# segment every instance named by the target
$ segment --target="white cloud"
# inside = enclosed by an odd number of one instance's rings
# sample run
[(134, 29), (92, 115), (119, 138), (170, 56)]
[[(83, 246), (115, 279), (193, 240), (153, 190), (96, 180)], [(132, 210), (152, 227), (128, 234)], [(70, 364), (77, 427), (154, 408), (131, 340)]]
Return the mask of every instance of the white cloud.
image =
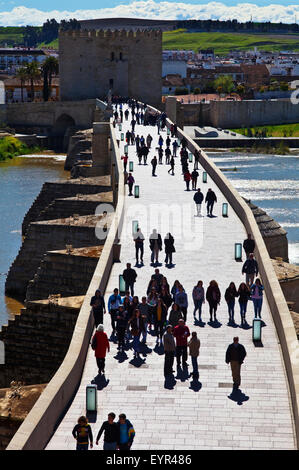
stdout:
[(108, 8), (93, 10), (59, 11), (58, 10), (46, 11), (20, 6), (14, 8), (10, 11), (0, 12), (0, 25), (4, 26), (33, 25), (40, 25), (49, 18), (55, 18), (58, 22), (62, 19), (89, 19), (119, 17), (129, 17), (153, 19), (217, 19), (224, 20), (237, 18), (240, 22), (249, 21), (251, 17), (255, 21), (267, 21), (289, 23), (293, 23), (296, 14), (299, 20), (299, 5), (289, 5), (285, 6), (276, 4), (264, 6), (259, 6), (249, 3), (240, 3), (233, 6), (228, 6), (219, 2), (213, 2), (197, 5), (179, 2), (175, 3), (171, 3), (166, 1), (158, 3), (152, 0), (146, 0), (144, 1), (133, 1), (127, 5), (123, 4), (112, 8)]

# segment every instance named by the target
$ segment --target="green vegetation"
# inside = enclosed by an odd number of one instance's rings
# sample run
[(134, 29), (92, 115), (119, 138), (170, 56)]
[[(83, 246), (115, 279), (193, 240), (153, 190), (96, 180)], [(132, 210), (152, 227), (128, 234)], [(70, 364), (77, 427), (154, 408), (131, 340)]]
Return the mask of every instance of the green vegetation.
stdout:
[(289, 146), (281, 142), (277, 145), (273, 145), (266, 143), (261, 142), (259, 143), (254, 143), (253, 147), (247, 148), (249, 147), (243, 148), (235, 148), (231, 149), (232, 152), (239, 153), (243, 153), (264, 154), (272, 154), (274, 153), (280, 155), (286, 155), (290, 153), (290, 151)]
[(16, 138), (12, 136), (0, 138), (0, 162), (9, 159), (11, 159), (16, 156), (40, 152), (41, 149), (38, 146), (34, 147), (29, 147), (25, 144), (20, 141)]
[(214, 53), (223, 55), (229, 53), (231, 49), (238, 50), (245, 50), (252, 49), (256, 46), (260, 49), (271, 51), (287, 50), (299, 51), (299, 46), (298, 37), (294, 34), (290, 35), (260, 34), (236, 33), (221, 33), (215, 32), (197, 33), (188, 33), (186, 29), (180, 29), (173, 31), (168, 31), (163, 33), (163, 49), (194, 50), (212, 48), (216, 51)]
[(257, 126), (249, 128), (245, 128), (231, 129), (233, 131), (240, 134), (250, 137), (299, 137), (299, 122), (294, 124), (271, 125), (265, 126)]

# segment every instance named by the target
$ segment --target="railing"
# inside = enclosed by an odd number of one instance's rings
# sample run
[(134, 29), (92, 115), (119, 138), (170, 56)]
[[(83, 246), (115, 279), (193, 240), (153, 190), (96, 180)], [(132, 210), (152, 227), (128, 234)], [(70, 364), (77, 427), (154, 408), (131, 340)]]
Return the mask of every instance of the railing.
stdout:
[(114, 178), (117, 184), (117, 203), (114, 218), (93, 277), (90, 284), (78, 317), (68, 351), (63, 362), (9, 444), (6, 450), (39, 450), (44, 449), (54, 432), (58, 423), (70, 402), (73, 398), (79, 385), (84, 367), (94, 325), (90, 307), (90, 300), (96, 289), (105, 291), (113, 262), (113, 248), (118, 239), (118, 234), (122, 226), (123, 221), (125, 185), (122, 175), (122, 165), (114, 129), (110, 122), (110, 139), (112, 162), (112, 167), (115, 172)]

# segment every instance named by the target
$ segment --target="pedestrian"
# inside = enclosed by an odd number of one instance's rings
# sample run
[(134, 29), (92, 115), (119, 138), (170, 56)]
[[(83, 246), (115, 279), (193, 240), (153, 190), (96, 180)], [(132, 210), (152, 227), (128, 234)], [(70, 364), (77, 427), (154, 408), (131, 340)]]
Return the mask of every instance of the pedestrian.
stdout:
[(228, 309), (229, 318), (229, 322), (235, 323), (234, 319), (234, 315), (235, 299), (238, 295), (235, 284), (234, 282), (231, 282), (225, 292), (225, 299), (227, 303)]
[(167, 136), (166, 141), (166, 146), (169, 148), (171, 144), (171, 140), (169, 136)]
[(164, 240), (165, 252), (165, 256), (166, 254), (165, 260), (166, 266), (171, 266), (173, 265), (172, 260), (172, 255), (175, 251), (174, 243), (174, 239), (171, 233), (167, 233), (167, 234)]
[(149, 149), (151, 148), (151, 144), (153, 139), (151, 135), (149, 133), (146, 139), (147, 147)]
[(93, 436), (91, 428), (86, 417), (84, 416), (80, 416), (77, 423), (74, 427), (72, 433), (73, 436), (77, 442), (76, 446), (76, 450), (79, 451), (84, 450), (88, 450), (89, 444), (90, 442), (90, 447), (93, 448)]
[(143, 336), (142, 343), (146, 344), (147, 334), (147, 329), (148, 325), (151, 321), (150, 312), (150, 308), (148, 304), (147, 303), (147, 298), (144, 296), (143, 295), (141, 302), (140, 304), (139, 302), (138, 308), (143, 319), (144, 323), (144, 329), (142, 333)]
[(202, 217), (201, 210), (202, 202), (204, 198), (203, 194), (200, 189), (199, 187), (197, 191), (194, 195), (193, 199), (196, 205), (197, 213), (197, 217)]
[(143, 264), (144, 245), (144, 241), (145, 239), (143, 234), (142, 233), (140, 228), (137, 228), (137, 231), (135, 232), (133, 237), (135, 245), (136, 263), (137, 265), (139, 262), (139, 253), (140, 251), (140, 256), (141, 264)]
[(241, 366), (246, 356), (246, 351), (243, 345), (239, 344), (239, 340), (238, 336), (233, 338), (233, 343), (229, 345), (227, 349), (225, 361), (228, 365), (230, 363), (232, 373), (233, 383), (233, 389), (236, 390), (238, 389), (241, 383), (241, 375), (240, 377)]
[(175, 303), (178, 304), (179, 307), (182, 312), (184, 319), (185, 323), (187, 319), (187, 318), (188, 298), (186, 293), (181, 285), (179, 287), (179, 291), (175, 296)]
[(140, 147), (140, 138), (138, 134), (137, 135), (135, 138), (136, 151), (137, 153), (137, 155)]
[(112, 295), (109, 297), (108, 302), (108, 311), (110, 315), (111, 319), (112, 335), (116, 334), (115, 333), (116, 326), (115, 325), (117, 312), (119, 307), (122, 303), (121, 297), (117, 288), (115, 288)]
[(158, 300), (155, 308), (154, 315), (154, 319), (155, 331), (157, 338), (157, 344), (160, 340), (160, 343), (162, 343), (162, 338), (164, 330), (164, 325), (166, 321), (167, 315), (167, 309), (165, 305), (160, 297), (158, 297)]
[(184, 147), (184, 150), (187, 146), (187, 141), (185, 137), (183, 136), (182, 140), (181, 138), (181, 143), (183, 149)]
[(207, 215), (211, 217), (213, 216), (212, 211), (213, 213), (213, 207), (215, 202), (217, 202), (217, 198), (215, 193), (214, 192), (210, 187), (206, 195), (205, 201), (207, 204)]
[(116, 450), (117, 446), (117, 442), (119, 442), (119, 427), (116, 422), (114, 422), (115, 417), (116, 415), (112, 412), (108, 414), (108, 420), (103, 422), (103, 423), (98, 433), (96, 440), (96, 444), (97, 446), (100, 439), (103, 432), (104, 432), (103, 449), (104, 450), (109, 450), (107, 451)]
[(198, 367), (198, 360), (200, 345), (200, 341), (198, 337), (196, 332), (192, 332), (192, 335), (190, 340), (188, 343), (189, 350), (189, 354), (191, 358), (193, 369), (192, 373), (190, 374), (192, 375), (194, 380), (198, 380), (199, 376)]
[(132, 189), (135, 182), (135, 180), (131, 173), (128, 174), (127, 182), (129, 189), (129, 196), (130, 196), (134, 195), (132, 193)]
[(172, 298), (170, 294), (169, 295), (169, 290), (164, 286), (165, 287), (161, 287), (161, 291), (159, 295), (159, 296), (166, 307), (168, 314), (168, 310), (172, 303)]
[(164, 377), (166, 377), (172, 375), (173, 371), (173, 367), (174, 359), (176, 348), (175, 341), (172, 330), (172, 327), (173, 326), (169, 325), (166, 327), (166, 331), (163, 337), (164, 355)]
[(177, 137), (177, 125), (178, 124), (174, 123), (173, 132), (173, 137)]
[(131, 132), (128, 130), (126, 133), (126, 141), (128, 145), (130, 145), (131, 137)]
[(136, 120), (133, 118), (131, 121), (131, 126), (132, 132), (134, 132), (136, 123)]
[(181, 367), (181, 356), (183, 363), (183, 367), (187, 367), (187, 359), (188, 353), (187, 349), (188, 337), (190, 336), (190, 332), (183, 319), (180, 319), (178, 324), (174, 329), (174, 333), (173, 333), (176, 340), (176, 349), (177, 367)]
[(163, 137), (160, 135), (158, 140), (158, 144), (160, 148), (162, 148), (164, 141)]
[(194, 286), (192, 294), (194, 305), (194, 310), (193, 315), (195, 320), (196, 318), (196, 313), (198, 309), (199, 315), (199, 322), (203, 321), (201, 317), (202, 313), (202, 304), (205, 303), (205, 291), (203, 285), (203, 281), (199, 280), (196, 286)]
[(220, 303), (221, 295), (217, 282), (213, 279), (210, 283), (206, 293), (206, 300), (207, 300), (209, 304), (210, 316), (210, 322), (212, 322), (212, 316), (214, 313), (214, 322), (218, 321), (217, 320), (216, 315), (217, 307)]
[(125, 155), (121, 157), (121, 160), (123, 160), (124, 172), (126, 172), (128, 159), (128, 155), (126, 152)]
[(126, 268), (123, 272), (123, 278), (125, 282), (125, 289), (131, 291), (131, 295), (134, 296), (134, 285), (136, 281), (137, 275), (136, 271), (131, 267), (131, 263), (127, 263)]
[(201, 156), (200, 152), (197, 150), (195, 150), (194, 153), (194, 170), (198, 170), (200, 156)]
[(173, 149), (173, 156), (176, 157), (177, 155), (177, 153), (178, 143), (175, 139), (172, 145)]
[(192, 190), (196, 190), (197, 188), (197, 180), (199, 175), (198, 171), (194, 169), (191, 174), (192, 184)]
[(240, 311), (241, 321), (241, 325), (245, 324), (246, 322), (246, 317), (247, 305), (248, 301), (250, 298), (250, 291), (248, 287), (245, 283), (241, 283), (239, 287), (237, 292), (239, 299)]
[(161, 236), (157, 231), (156, 229), (153, 229), (153, 231), (149, 238), (151, 254), (151, 263), (153, 264), (154, 260), (157, 265), (159, 261), (159, 253), (162, 249), (162, 240)]
[(124, 113), (126, 121), (127, 119), (128, 121), (129, 111), (127, 108)]
[(254, 253), (255, 246), (255, 242), (252, 238), (250, 233), (248, 233), (247, 237), (248, 238), (244, 240), (243, 245), (244, 250), (246, 254), (246, 258), (248, 259), (250, 254), (253, 253)]
[(125, 335), (127, 328), (128, 324), (129, 316), (128, 310), (125, 310), (125, 306), (124, 305), (120, 305), (116, 316), (116, 327), (118, 344), (118, 348), (119, 352), (124, 352), (125, 343)]
[(175, 280), (171, 290), (171, 293), (173, 298), (173, 302), (175, 302), (175, 298), (177, 293), (179, 293), (179, 288), (181, 285), (181, 283), (177, 280)]
[(92, 306), (92, 311), (94, 318), (95, 324), (96, 328), (99, 324), (103, 324), (103, 314), (106, 313), (106, 310), (104, 298), (101, 293), (102, 292), (98, 289), (97, 289), (94, 296), (91, 299), (90, 305)]
[(263, 300), (263, 292), (264, 288), (259, 278), (257, 278), (254, 284), (252, 284), (250, 289), (251, 293), (251, 298), (253, 302), (254, 306), (255, 319), (256, 318), (261, 318), (261, 312)]
[(191, 179), (191, 175), (189, 171), (187, 170), (188, 171), (184, 172), (184, 180), (186, 184), (186, 190), (189, 191), (190, 191), (190, 187), (189, 189)]
[(104, 331), (104, 327), (101, 323), (97, 328), (95, 333), (92, 339), (92, 348), (95, 352), (96, 361), (97, 363), (99, 376), (102, 372), (104, 376), (105, 374), (105, 361), (106, 353), (111, 351), (110, 350), (110, 346), (107, 335)]
[(168, 173), (172, 172), (172, 175), (174, 175), (174, 173), (175, 161), (173, 155), (170, 160), (170, 170), (169, 168)]
[(172, 308), (169, 315), (168, 321), (170, 325), (174, 328), (178, 325), (180, 319), (183, 319), (183, 315), (179, 307), (176, 303), (173, 303)]
[(133, 337), (134, 358), (139, 358), (140, 348), (140, 337), (145, 328), (144, 325), (144, 321), (142, 317), (138, 308), (136, 308), (132, 316), (129, 321), (129, 324), (131, 328), (131, 333)]
[(152, 169), (152, 176), (158, 176), (155, 173), (155, 172), (157, 165), (157, 158), (155, 155), (151, 161)]
[(242, 274), (246, 273), (246, 283), (249, 288), (252, 284), (253, 284), (255, 276), (259, 275), (258, 274), (258, 264), (254, 257), (253, 253), (250, 253), (248, 258), (243, 265), (242, 270)]
[(142, 162), (143, 152), (143, 147), (139, 147), (138, 151), (137, 152), (138, 163), (140, 166)]
[(159, 164), (163, 164), (163, 153), (164, 153), (162, 148), (159, 148), (158, 150)]
[(121, 451), (121, 450), (128, 451), (131, 449), (135, 435), (135, 431), (133, 426), (131, 422), (127, 419), (125, 413), (124, 415), (123, 413), (119, 415), (119, 420), (117, 424), (119, 429), (119, 440), (117, 444), (117, 449)]
[(151, 328), (154, 323), (154, 315), (156, 307), (158, 300), (158, 296), (155, 288), (151, 288), (151, 290), (147, 298), (147, 304), (149, 307), (148, 317), (149, 331), (151, 331)]
[(171, 151), (169, 147), (168, 146), (165, 150), (165, 162), (166, 164), (170, 164)]

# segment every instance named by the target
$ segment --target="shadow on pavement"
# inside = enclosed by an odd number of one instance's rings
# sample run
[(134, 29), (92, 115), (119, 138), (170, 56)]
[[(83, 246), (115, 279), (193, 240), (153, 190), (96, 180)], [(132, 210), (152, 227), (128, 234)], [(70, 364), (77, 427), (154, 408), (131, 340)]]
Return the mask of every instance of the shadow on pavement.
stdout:
[(190, 386), (189, 389), (191, 389), (195, 392), (197, 392), (202, 388), (202, 384), (198, 379), (194, 379), (190, 382)]
[(97, 390), (101, 390), (105, 388), (109, 383), (109, 379), (107, 380), (105, 376), (106, 375), (97, 375), (91, 382), (92, 384), (96, 384), (97, 386)]
[(249, 400), (249, 397), (244, 394), (240, 389), (235, 390), (233, 389), (231, 393), (231, 394), (227, 397), (233, 401), (235, 401), (238, 405), (242, 405), (243, 403), (244, 402)]

